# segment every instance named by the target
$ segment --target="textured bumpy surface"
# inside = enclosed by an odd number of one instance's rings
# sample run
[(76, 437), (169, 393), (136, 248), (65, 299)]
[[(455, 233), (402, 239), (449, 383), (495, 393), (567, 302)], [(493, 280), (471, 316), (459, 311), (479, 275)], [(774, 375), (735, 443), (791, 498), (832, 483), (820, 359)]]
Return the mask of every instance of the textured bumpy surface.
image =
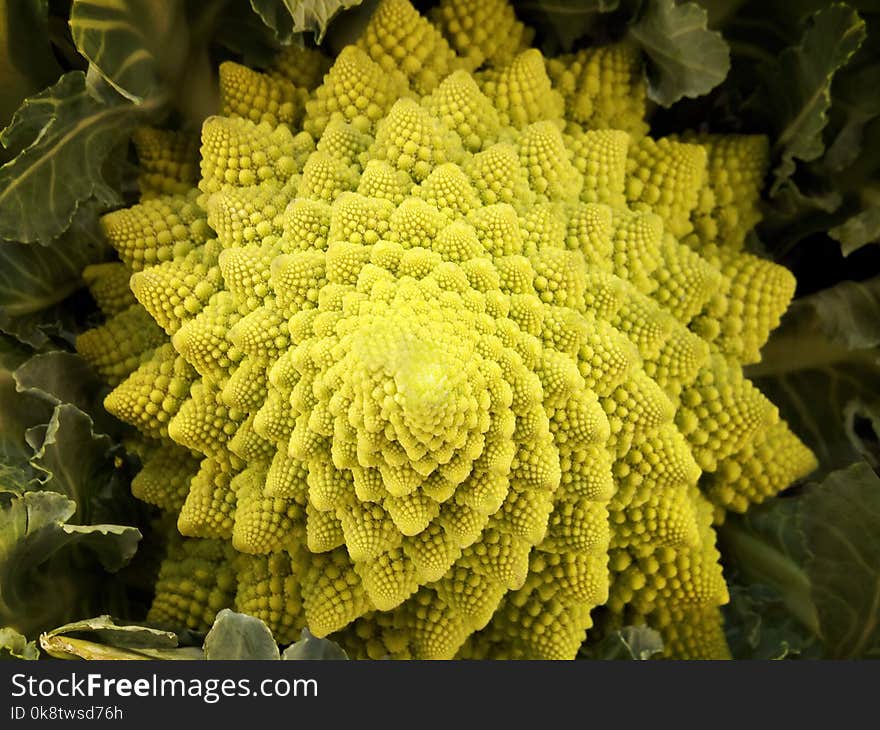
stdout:
[(726, 656), (719, 607), (728, 599), (712, 527), (729, 510), (744, 511), (813, 469), (813, 457), (779, 419), (777, 411), (743, 375), (794, 294), (789, 272), (741, 250), (756, 217), (767, 144), (756, 137), (650, 138), (645, 121), (645, 91), (638, 56), (626, 46), (596, 48), (551, 61), (527, 45), (531, 35), (501, 0), (483, 4), (444, 0), (429, 23), (404, 0), (382, 0), (363, 37), (331, 63), (315, 51), (291, 50), (264, 73), (227, 63), (221, 68), (223, 114), (203, 123), (198, 188), (187, 193), (191, 142), (143, 133), (144, 201), (104, 217), (104, 228), (123, 263), (91, 268), (85, 275), (108, 322), (80, 338), (79, 350), (114, 387), (105, 407), (141, 433), (131, 444), (145, 466), (132, 485), (138, 497), (176, 514), (178, 530), (160, 574), (152, 620), (203, 629), (218, 609), (230, 605), (266, 620), (281, 642), (292, 641), (304, 625), (318, 636), (333, 635), (354, 657), (574, 658), (590, 629), (644, 622), (662, 631), (668, 657)]

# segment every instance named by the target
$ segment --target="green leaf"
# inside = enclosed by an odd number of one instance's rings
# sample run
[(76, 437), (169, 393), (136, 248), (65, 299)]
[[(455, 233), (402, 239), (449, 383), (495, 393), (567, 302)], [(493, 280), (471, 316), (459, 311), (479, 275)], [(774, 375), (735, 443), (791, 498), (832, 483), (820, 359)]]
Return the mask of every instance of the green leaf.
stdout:
[(19, 495), (0, 493), (0, 621), (28, 634), (33, 630), (57, 623), (76, 609), (79, 601), (88, 601), (101, 577), (93, 565), (89, 570), (74, 568), (75, 549), (85, 548), (96, 556), (105, 569), (117, 570), (127, 563), (135, 553), (141, 534), (136, 528), (117, 525), (100, 525), (80, 526), (66, 524), (76, 511), (77, 504), (61, 494), (45, 491), (29, 491)]
[(96, 391), (103, 387), (101, 382), (85, 360), (75, 353), (64, 351), (52, 351), (35, 355), (16, 369), (14, 376), (20, 391), (30, 393), (55, 405), (66, 403), (76, 405), (80, 410), (88, 412), (96, 400)]
[(18, 493), (24, 491), (35, 476), (35, 472), (30, 462), (33, 452), (25, 439), (25, 432), (34, 426), (48, 421), (51, 414), (51, 406), (32, 395), (18, 393), (13, 376), (14, 370), (27, 360), (29, 353), (16, 342), (0, 334), (0, 492), (11, 492)]
[[(95, 434), (93, 419), (71, 403), (58, 403), (47, 424), (30, 428), (24, 435), (34, 452), (29, 462), (35, 477), (29, 488), (49, 490), (63, 494), (76, 503), (75, 523), (82, 525), (101, 523), (136, 524), (140, 518), (139, 505), (130, 494), (130, 476), (124, 460), (119, 457), (121, 448), (105, 435)], [(14, 378), (20, 383), (20, 373), (33, 362), (33, 358), (15, 371)]]
[(290, 645), (281, 655), (281, 659), (286, 660), (345, 660), (349, 658), (345, 651), (334, 642), (327, 639), (315, 637), (307, 628), (303, 628), (300, 640)]
[(529, 25), (539, 28), (553, 52), (570, 52), (576, 40), (587, 34), (593, 27), (599, 14), (617, 11), (621, 0), (528, 0), (516, 3), (516, 13)]
[(254, 11), (249, 3), (239, 2), (230, 5), (219, 15), (213, 41), (242, 57), (242, 63), (251, 67), (262, 68), (269, 66), (280, 48), (273, 32)]
[(787, 610), (781, 592), (765, 583), (751, 583), (744, 586), (729, 578), (728, 587), (731, 601), (722, 608), (725, 616), (725, 628), (728, 644), (735, 659), (763, 660), (776, 660), (800, 658), (819, 658), (822, 653), (822, 647), (818, 639), (796, 620)]
[(48, 0), (18, 0), (0, 5), (0, 127), (5, 126), (23, 99), (51, 84), (62, 73), (50, 49), (48, 29)]
[[(721, 546), (726, 565), (752, 584), (764, 584), (777, 593), (787, 612), (821, 642), (826, 658), (880, 658), (880, 477), (862, 460), (827, 475), (822, 482), (809, 484), (798, 495), (774, 499), (743, 517), (732, 519), (720, 529)], [(775, 616), (772, 621), (775, 630), (782, 625)]]
[[(880, 101), (876, 92), (880, 78), (880, 45), (867, 39), (852, 53), (860, 38), (847, 35), (851, 22), (855, 34), (874, 39), (880, 31), (880, 19), (868, 3), (846, 2), (846, 6), (815, 0), (793, 3), (786, 0), (747, 0), (723, 28), (732, 51), (732, 72), (717, 98), (726, 113), (729, 127), (745, 131), (763, 131), (782, 141), (773, 147), (776, 171), (772, 180), (772, 197), (766, 202), (761, 231), (777, 259), (785, 258), (798, 244), (825, 245), (829, 230), (841, 243), (841, 250), (847, 255), (871, 238), (872, 208), (880, 206), (875, 184), (880, 174)], [(865, 8), (861, 20), (854, 12)], [(799, 252), (793, 259), (804, 260)]]
[(9, 627), (0, 628), (0, 660), (7, 659), (34, 660), (39, 659), (39, 650), (34, 641), (28, 642), (26, 637)]
[[(880, 96), (876, 92), (880, 85), (880, 59), (872, 59), (870, 64), (850, 70), (850, 64), (835, 77), (832, 87), (832, 105), (831, 114), (835, 129), (828, 127), (835, 134), (825, 156), (825, 165), (830, 171), (839, 172), (856, 162), (865, 141), (865, 129), (871, 121), (880, 116)], [(863, 46), (850, 63), (855, 63), (867, 46)]]
[(636, 626), (626, 626), (610, 633), (603, 637), (601, 641), (589, 651), (588, 658), (604, 660), (647, 660), (663, 652), (663, 643), (660, 634), (652, 628), (642, 625)]
[(76, 511), (73, 517), (80, 524), (90, 524), (95, 518), (94, 511), (100, 512), (100, 506), (94, 503), (100, 499), (101, 492), (110, 482), (107, 474), (112, 467), (112, 460), (108, 465), (108, 456), (113, 445), (108, 436), (97, 436), (92, 432), (92, 419), (71, 404), (62, 404), (55, 408), (41, 444), (31, 460), (42, 488), (65, 495), (75, 503)]
[(49, 247), (12, 243), (0, 243), (0, 330), (35, 348), (42, 348), (49, 344), (51, 336), (57, 334), (67, 337), (75, 327), (76, 314), (65, 300), (84, 286), (80, 273), (88, 264), (101, 262), (106, 258), (107, 246), (97, 227), (97, 218), (90, 206), (86, 206), (76, 216), (70, 228)]
[(251, 0), (251, 5), (256, 13), (261, 17), (264, 23), (274, 31), (280, 43), (287, 45), (292, 42), (296, 34), (310, 32), (314, 34), (317, 42), (320, 43), (329, 23), (339, 11), (357, 6), (363, 0)]
[(118, 93), (133, 102), (140, 103), (152, 95), (164, 93), (164, 85), (184, 62), (188, 48), (189, 36), (183, 0), (170, 0), (160, 3), (149, 0), (128, 0), (124, 4), (107, 0), (74, 0), (70, 18), (70, 29), (77, 49)]
[(794, 304), (792, 316), (796, 318), (801, 316), (812, 317), (811, 321), (817, 323), (822, 333), (832, 342), (854, 350), (870, 348), (880, 345), (880, 276), (861, 282), (845, 281), (835, 286), (799, 300)]
[(27, 99), (0, 136), (0, 142), (9, 149), (21, 150), (14, 159), (0, 167), (0, 238), (26, 243), (37, 241), (47, 244), (69, 227), (79, 206), (92, 197), (105, 207), (122, 203), (119, 192), (107, 184), (101, 169), (112, 151), (129, 136), (135, 125), (144, 121), (143, 117), (161, 107), (163, 100), (154, 97), (137, 108), (117, 94), (106, 93), (97, 98), (87, 86), (85, 74), (79, 71), (67, 72), (53, 87)]
[(840, 243), (842, 253), (846, 257), (863, 246), (880, 241), (880, 206), (872, 206), (851, 217), (841, 224), (829, 230), (829, 235)]
[(10, 336), (0, 334), (0, 375), (5, 372), (10, 374), (23, 363), (32, 355), (32, 351)]
[(828, 7), (828, 0), (720, 0), (703, 0), (702, 4), (707, 7), (711, 26), (721, 29), (731, 45), (732, 54), (742, 63), (770, 60), (788, 46), (796, 45), (802, 35), (805, 23), (809, 17), (818, 11)]
[[(117, 468), (116, 449), (107, 437), (94, 435), (90, 418), (71, 404), (58, 404), (53, 411), (47, 399), (17, 391), (14, 373), (29, 363), (24, 353), (6, 338), (0, 338), (0, 622), (11, 623), (28, 634), (70, 619), (74, 615), (92, 612), (106, 600), (121, 607), (120, 585), (108, 580), (103, 570), (116, 571), (123, 567), (135, 552), (141, 535), (138, 530), (118, 524), (136, 524), (139, 520), (129, 491), (127, 471)], [(38, 491), (42, 487), (58, 491)], [(79, 524), (69, 524), (74, 516)]]
[(648, 94), (651, 99), (667, 107), (683, 97), (697, 97), (705, 94), (722, 82), (726, 77), (730, 67), (730, 54), (728, 46), (720, 34), (707, 28), (707, 17), (705, 9), (692, 2), (677, 5), (673, 0), (655, 0), (648, 4), (644, 13), (628, 30), (628, 36), (640, 45), (649, 58), (648, 75)]
[(806, 537), (798, 520), (800, 504), (797, 498), (777, 498), (747, 512), (744, 516), (731, 516), (718, 531), (725, 569), (732, 571), (740, 583), (767, 586), (777, 592), (786, 612), (815, 637), (819, 634), (819, 618), (811, 596), (810, 578), (805, 567), (809, 552)]
[(880, 658), (880, 477), (864, 461), (835, 472), (806, 493), (802, 522), (811, 554), (809, 565), (813, 599), (820, 617), (821, 634), (829, 655), (834, 658)]
[(106, 385), (86, 361), (77, 354), (64, 351), (52, 351), (35, 355), (16, 369), (14, 379), (19, 390), (54, 405), (71, 404), (89, 417), (99, 432), (115, 436), (123, 433), (118, 421), (109, 415), (103, 407), (103, 400), (108, 390)]
[(847, 465), (864, 455), (864, 446), (854, 434), (854, 419), (877, 411), (880, 397), (880, 276), (864, 282), (845, 282), (796, 301), (763, 349), (761, 362), (746, 370), (758, 386), (778, 407), (781, 415), (816, 454), (820, 463), (819, 475)]
[(780, 187), (772, 199), (763, 201), (764, 217), (760, 224), (761, 239), (768, 242), (776, 257), (782, 257), (808, 236), (818, 233), (823, 234), (838, 221), (838, 212), (844, 200), (841, 191), (830, 188), (828, 180), (811, 180), (803, 191), (795, 178), (789, 178)]
[(280, 658), (279, 649), (269, 629), (264, 622), (257, 618), (245, 614), (233, 612), (229, 609), (223, 609), (217, 615), (213, 625), (205, 638), (204, 649), (206, 660), (276, 660)]
[(845, 5), (836, 3), (818, 11), (810, 18), (799, 44), (787, 48), (776, 58), (761, 67), (760, 77), (763, 84), (751, 104), (775, 131), (775, 151), (780, 161), (774, 172), (775, 178), (770, 195), (775, 195), (796, 170), (796, 160), (809, 161), (819, 159), (825, 150), (823, 132), (828, 122), (828, 111), (831, 104), (831, 85), (837, 71), (846, 65), (861, 45), (866, 35), (865, 24), (856, 11)]

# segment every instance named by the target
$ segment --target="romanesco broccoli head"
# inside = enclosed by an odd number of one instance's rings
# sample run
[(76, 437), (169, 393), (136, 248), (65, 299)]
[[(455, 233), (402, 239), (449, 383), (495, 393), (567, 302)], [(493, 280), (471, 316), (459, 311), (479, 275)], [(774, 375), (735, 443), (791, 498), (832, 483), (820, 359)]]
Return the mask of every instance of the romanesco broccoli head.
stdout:
[(596, 633), (623, 623), (646, 623), (662, 631), (669, 656), (726, 656), (719, 607), (728, 599), (712, 527), (724, 510), (744, 511), (811, 470), (814, 459), (744, 374), (794, 293), (790, 273), (741, 249), (755, 219), (767, 144), (755, 137), (651, 138), (645, 120), (645, 90), (638, 56), (626, 45), (594, 48), (554, 60), (527, 46), (532, 35), (502, 0), (479, 4), (443, 0), (428, 22), (405, 0), (382, 0), (361, 38), (332, 61), (303, 49), (288, 51), (265, 73), (228, 63), (221, 66), (223, 112), (202, 125), (200, 179), (191, 176), (188, 146), (154, 132), (139, 138), (145, 184), (140, 204), (104, 216), (104, 230), (122, 261), (84, 274), (108, 321), (80, 337), (78, 348), (112, 387), (105, 407), (140, 433), (130, 444), (144, 464), (132, 487), (138, 497), (173, 514), (178, 530), (160, 574), (151, 620), (201, 628), (225, 605), (259, 616), (287, 643), (306, 625), (317, 636), (333, 635), (353, 656), (413, 658), (573, 658), (597, 618)]

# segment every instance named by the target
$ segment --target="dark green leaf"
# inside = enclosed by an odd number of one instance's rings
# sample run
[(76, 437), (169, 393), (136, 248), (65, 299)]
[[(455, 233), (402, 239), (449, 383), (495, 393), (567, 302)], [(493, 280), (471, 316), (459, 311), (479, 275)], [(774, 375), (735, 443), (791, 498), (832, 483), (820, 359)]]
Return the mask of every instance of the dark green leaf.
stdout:
[(119, 422), (110, 416), (103, 407), (103, 400), (108, 388), (91, 367), (78, 355), (64, 351), (54, 351), (35, 355), (20, 366), (13, 375), (19, 390), (44, 400), (52, 405), (71, 404), (89, 416), (100, 433), (106, 433), (115, 436), (121, 434)]
[(870, 348), (880, 345), (880, 276), (862, 282), (846, 281), (796, 302), (792, 309), (793, 317), (812, 316), (812, 321), (817, 323), (824, 334), (832, 343), (839, 344), (854, 350)]
[(133, 102), (140, 103), (150, 96), (163, 92), (163, 86), (182, 65), (186, 57), (189, 39), (187, 23), (182, 0), (170, 0), (160, 3), (149, 0), (128, 0), (124, 4), (107, 0), (74, 0), (70, 18), (70, 27), (77, 49), (118, 93)]
[[(855, 2), (836, 5), (818, 0), (793, 3), (786, 0), (747, 0), (723, 29), (734, 54), (732, 72), (720, 95), (729, 117), (745, 131), (766, 131), (781, 142), (773, 145), (776, 171), (761, 230), (777, 258), (800, 261), (811, 271), (803, 251), (789, 255), (801, 242), (822, 249), (830, 229), (846, 256), (871, 238), (872, 209), (880, 206), (876, 181), (880, 172), (880, 105), (876, 91), (880, 78), (880, 45), (871, 41), (880, 31), (880, 17), (866, 5)], [(868, 38), (852, 53), (859, 40), (858, 35)], [(854, 12), (866, 10), (861, 19)]]
[(820, 10), (812, 16), (799, 44), (787, 48), (776, 58), (761, 67), (762, 87), (755, 96), (752, 105), (775, 131), (775, 150), (779, 160), (770, 194), (775, 194), (795, 171), (797, 160), (806, 161), (817, 160), (826, 149), (822, 135), (828, 121), (828, 111), (831, 104), (831, 85), (837, 71), (847, 64), (865, 39), (865, 24), (856, 12), (846, 5), (837, 3)]
[[(30, 462), (35, 478), (30, 488), (40, 488), (62, 493), (76, 503), (75, 523), (82, 525), (98, 523), (136, 524), (140, 517), (137, 503), (130, 494), (130, 476), (125, 460), (120, 458), (120, 448), (108, 436), (95, 434), (92, 418), (71, 403), (60, 403), (55, 408), (48, 424), (31, 428), (24, 434), (34, 453)], [(31, 363), (33, 359), (16, 371), (15, 376), (18, 381), (20, 371)]]
[(0, 330), (35, 348), (45, 347), (50, 341), (50, 335), (62, 333), (75, 328), (76, 315), (65, 300), (85, 285), (80, 273), (88, 264), (103, 261), (107, 254), (107, 246), (98, 228), (96, 211), (88, 204), (80, 209), (69, 229), (48, 247), (11, 243), (0, 243)]
[(39, 650), (34, 641), (28, 642), (26, 637), (13, 629), (8, 627), (0, 628), (0, 660), (6, 659), (35, 660), (39, 658)]
[[(118, 571), (128, 563), (136, 552), (142, 534), (136, 527), (108, 524), (98, 524), (96, 525), (64, 525), (62, 531), (68, 538), (68, 544), (81, 546), (94, 553), (104, 570), (111, 572)], [(37, 492), (34, 494), (50, 494), (46, 492)]]
[(620, 4), (620, 0), (527, 0), (516, 4), (517, 14), (528, 24), (539, 28), (554, 51), (569, 52), (577, 40), (588, 33), (594, 25), (599, 14), (616, 11)]
[(821, 634), (829, 655), (834, 658), (880, 658), (880, 478), (865, 462), (859, 462), (845, 469), (831, 473), (821, 484), (813, 486), (805, 495), (802, 516), (802, 522), (811, 554), (809, 565), (813, 599), (820, 617)]
[(846, 256), (865, 245), (880, 242), (880, 206), (872, 206), (851, 217), (841, 224), (829, 230), (829, 235), (840, 243), (842, 253)]
[(251, 5), (266, 25), (274, 31), (280, 43), (287, 45), (292, 42), (296, 33), (313, 32), (318, 43), (321, 41), (329, 23), (339, 11), (359, 5), (363, 0), (251, 0)]
[(308, 629), (303, 628), (300, 640), (290, 645), (281, 655), (282, 660), (345, 660), (349, 658), (345, 651), (334, 642), (330, 640), (313, 636)]
[(36, 475), (30, 461), (33, 451), (25, 439), (25, 432), (34, 426), (48, 421), (51, 415), (51, 406), (32, 395), (17, 392), (13, 374), (14, 370), (27, 360), (29, 353), (17, 343), (6, 336), (0, 335), (0, 492), (23, 492)]
[(771, 586), (761, 583), (751, 583), (744, 586), (728, 579), (730, 601), (724, 608), (726, 637), (733, 657), (737, 659), (764, 660), (775, 660), (799, 658), (819, 658), (822, 653), (822, 647), (817, 637), (800, 624), (787, 610), (781, 593)]
[(825, 156), (825, 164), (829, 170), (836, 172), (842, 171), (857, 160), (863, 145), (865, 128), (870, 121), (880, 116), (880, 96), (876, 93), (880, 85), (880, 62), (876, 62), (850, 71), (849, 66), (836, 76), (832, 88), (832, 121), (836, 121), (837, 130)]
[(780, 257), (792, 249), (801, 241), (814, 234), (823, 234), (839, 220), (839, 210), (844, 200), (841, 191), (830, 188), (828, 180), (811, 180), (803, 191), (795, 178), (789, 178), (779, 189), (771, 201), (763, 201), (764, 217), (760, 225), (761, 238), (769, 243), (775, 256)]
[(238, 2), (228, 5), (224, 12), (220, 14), (214, 36), (214, 41), (240, 56), (244, 64), (253, 67), (266, 68), (280, 49), (274, 33), (253, 10), (249, 3)]
[(88, 364), (77, 354), (64, 351), (53, 351), (36, 355), (20, 366), (15, 373), (15, 379), (21, 392), (28, 392), (53, 404), (70, 403), (87, 412), (95, 400), (95, 392), (100, 386), (100, 382)]
[(678, 5), (672, 0), (655, 0), (648, 4), (644, 14), (628, 29), (629, 36), (643, 48), (650, 61), (648, 72), (649, 85), (648, 92), (650, 98), (664, 106), (669, 106), (683, 97), (697, 97), (707, 93), (726, 78), (730, 65), (729, 48), (720, 34), (707, 28), (706, 10), (691, 1)]
[(48, 0), (18, 0), (0, 4), (0, 127), (5, 126), (24, 99), (51, 84), (62, 73), (50, 51), (47, 17), (48, 13)]
[(797, 44), (802, 36), (805, 22), (818, 11), (828, 7), (828, 0), (721, 0), (702, 0), (701, 4), (707, 7), (712, 27), (722, 28), (725, 37), (730, 41), (733, 56), (743, 63), (753, 60), (768, 61), (780, 53), (784, 48)]
[(795, 498), (777, 498), (747, 512), (745, 516), (731, 516), (718, 531), (726, 568), (733, 571), (741, 583), (769, 586), (778, 593), (785, 610), (815, 637), (819, 635), (819, 618), (812, 600), (810, 580), (806, 567), (809, 551), (807, 540), (799, 520), (800, 502)]
[(99, 100), (87, 86), (85, 73), (73, 71), (65, 74), (54, 86), (26, 100), (0, 138), (5, 147), (21, 151), (9, 162), (0, 168), (0, 238), (27, 243), (37, 241), (47, 244), (68, 228), (79, 206), (94, 196), (104, 207), (121, 203), (119, 192), (108, 185), (102, 173), (102, 168), (112, 150), (127, 138), (135, 125), (143, 121), (143, 116), (159, 108), (164, 100), (152, 98), (137, 108), (119, 95), (104, 94)]
[(45, 491), (29, 491), (20, 495), (0, 494), (0, 620), (27, 634), (31, 629), (53, 624), (74, 610), (83, 590), (94, 591), (97, 587), (90, 584), (101, 576), (94, 569), (75, 571), (70, 561), (74, 549), (85, 548), (96, 556), (107, 570), (117, 570), (127, 563), (135, 553), (141, 534), (136, 528), (116, 525), (75, 526), (66, 524), (76, 510), (76, 503), (61, 494)]
[[(90, 522), (133, 521), (126, 481), (119, 475), (109, 438), (94, 435), (90, 418), (71, 404), (59, 404), (48, 418), (48, 400), (14, 390), (15, 382), (8, 368), (0, 371), (0, 499), (0, 583), (0, 615), (7, 621), (26, 621), (26, 627), (41, 627), (66, 619), (82, 599), (86, 607), (98, 594), (96, 582), (101, 581), (101, 572), (94, 558), (106, 569), (114, 572), (127, 563), (136, 549), (140, 535), (137, 529), (111, 524), (90, 525)], [(21, 356), (8, 349), (3, 366), (20, 368)], [(78, 524), (66, 524), (75, 514)], [(42, 486), (55, 491), (34, 491)]]
[[(11, 373), (29, 358), (32, 354), (31, 350), (10, 336), (0, 334), (0, 373), (9, 373), (11, 378)], [(0, 409), (1, 414), (4, 409)]]
[(204, 649), (206, 660), (263, 660), (280, 658), (279, 649), (268, 627), (260, 619), (244, 614), (234, 612), (229, 609), (223, 609), (218, 614), (211, 629), (205, 638)]
[(107, 436), (97, 436), (92, 432), (92, 419), (71, 404), (62, 404), (55, 408), (40, 446), (30, 462), (36, 471), (42, 488), (63, 494), (76, 504), (75, 521), (80, 524), (89, 524), (94, 518), (93, 504), (109, 481), (108, 472), (113, 462), (107, 459), (113, 444)]

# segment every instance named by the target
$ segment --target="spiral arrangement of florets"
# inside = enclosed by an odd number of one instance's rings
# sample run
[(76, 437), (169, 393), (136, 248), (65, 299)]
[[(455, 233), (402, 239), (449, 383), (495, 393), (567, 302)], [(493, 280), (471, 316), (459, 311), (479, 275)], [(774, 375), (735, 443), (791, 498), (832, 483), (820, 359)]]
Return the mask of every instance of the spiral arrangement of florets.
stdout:
[[(409, 658), (573, 658), (601, 612), (601, 628), (642, 621), (662, 631), (669, 656), (724, 656), (719, 608), (727, 599), (712, 525), (729, 509), (744, 511), (810, 470), (814, 460), (743, 373), (794, 294), (789, 272), (741, 251), (745, 231), (754, 224), (767, 147), (753, 138), (648, 138), (639, 58), (627, 46), (591, 49), (567, 59), (544, 59), (506, 4), (492, 2), (500, 22), (487, 25), (486, 10), (444, 0), (429, 23), (405, 0), (382, 0), (363, 37), (331, 63), (315, 52), (290, 51), (264, 73), (227, 63), (221, 69), (223, 115), (207, 119), (201, 133), (201, 175), (192, 193), (155, 185), (137, 206), (105, 215), (104, 230), (123, 261), (85, 274), (108, 322), (79, 338), (79, 350), (113, 386), (105, 407), (141, 434), (130, 443), (145, 465), (132, 486), (138, 497), (176, 514), (178, 531), (160, 575), (152, 619), (199, 629), (228, 604), (264, 619), (284, 643), (306, 626), (317, 636), (333, 635), (353, 656)], [(186, 145), (175, 143), (162, 170), (187, 184)]]

